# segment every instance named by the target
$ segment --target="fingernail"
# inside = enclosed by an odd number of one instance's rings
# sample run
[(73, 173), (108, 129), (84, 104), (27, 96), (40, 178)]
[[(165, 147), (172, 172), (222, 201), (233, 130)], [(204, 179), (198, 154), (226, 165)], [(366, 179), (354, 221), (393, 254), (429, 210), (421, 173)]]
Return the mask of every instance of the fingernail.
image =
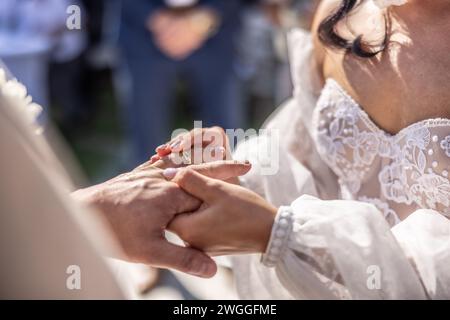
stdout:
[(167, 148), (167, 144), (163, 144), (159, 146), (154, 150), (156, 151), (163, 150), (161, 149), (166, 149)]
[(163, 173), (164, 177), (168, 179), (172, 179), (177, 175), (175, 174), (179, 171), (178, 170), (177, 168), (168, 168), (163, 171)]
[(192, 270), (190, 273), (193, 275), (203, 277), (210, 277), (214, 275), (215, 273), (215, 268), (214, 264), (210, 263), (201, 263), (203, 264), (199, 265), (197, 270)]
[(216, 266), (212, 263), (205, 263), (202, 268), (204, 272), (203, 274), (207, 276), (213, 276), (215, 274), (216, 270)]
[(234, 160), (234, 162), (233, 160), (234, 164), (239, 165), (244, 165), (248, 166), (252, 164), (251, 163), (249, 160)]
[(180, 146), (181, 142), (181, 140), (177, 140), (170, 144), (170, 149), (173, 149), (171, 150), (176, 151), (176, 149)]

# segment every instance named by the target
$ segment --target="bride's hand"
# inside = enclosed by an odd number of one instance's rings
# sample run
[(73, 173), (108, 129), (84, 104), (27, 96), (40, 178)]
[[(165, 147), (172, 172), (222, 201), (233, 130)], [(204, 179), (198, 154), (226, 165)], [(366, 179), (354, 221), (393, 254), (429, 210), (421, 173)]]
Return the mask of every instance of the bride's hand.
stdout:
[(248, 189), (204, 176), (187, 167), (182, 169), (167, 169), (164, 174), (169, 178), (173, 176), (173, 181), (186, 191), (203, 202), (202, 206), (195, 212), (177, 215), (169, 226), (169, 230), (173, 231), (192, 247), (203, 250), (211, 255), (219, 255), (243, 253), (261, 253), (265, 251), (270, 235), (277, 209), (262, 198)]
[(231, 160), (231, 153), (228, 138), (223, 129), (219, 127), (212, 127), (210, 128), (198, 128), (194, 129), (188, 133), (180, 135), (168, 142), (156, 148), (156, 153), (151, 159), (151, 163), (158, 164), (159, 167), (180, 167), (192, 164), (198, 164), (222, 160)]

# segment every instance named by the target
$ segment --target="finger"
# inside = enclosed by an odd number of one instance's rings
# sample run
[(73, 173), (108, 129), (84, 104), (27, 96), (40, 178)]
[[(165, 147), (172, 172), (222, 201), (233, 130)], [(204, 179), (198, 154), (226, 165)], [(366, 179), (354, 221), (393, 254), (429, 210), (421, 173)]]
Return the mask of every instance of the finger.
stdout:
[[(172, 181), (176, 183), (184, 190), (195, 197), (204, 202), (213, 202), (218, 195), (219, 197), (220, 191), (218, 185), (221, 181), (212, 179), (197, 172), (189, 168), (185, 168), (181, 169), (172, 169), (176, 171), (175, 176)], [(169, 170), (165, 170), (166, 173)]]
[(205, 130), (203, 136), (203, 140), (205, 141), (204, 146), (205, 147), (206, 145), (210, 145), (214, 147), (223, 147), (227, 149), (228, 149), (229, 145), (228, 141), (228, 137), (225, 132), (222, 128), (215, 126), (217, 127), (212, 127)]
[(152, 161), (150, 160), (146, 162), (145, 162), (138, 166), (134, 169), (132, 170), (135, 171), (141, 171), (150, 169), (152, 166)]
[(177, 246), (168, 242), (162, 242), (164, 243), (158, 251), (158, 260), (161, 261), (157, 266), (165, 268), (169, 268), (173, 269), (196, 276), (205, 278), (209, 278), (215, 275), (217, 271), (217, 266), (211, 258), (204, 253), (194, 248)]
[(211, 148), (209, 145), (205, 148), (195, 147), (192, 149), (184, 151), (180, 153), (176, 152), (162, 158), (162, 159), (169, 158), (170, 162), (174, 162), (174, 167), (181, 167), (189, 165), (207, 163), (220, 161), (226, 159), (226, 152), (225, 148), (221, 147), (217, 147)]
[(191, 169), (205, 176), (216, 179), (226, 180), (244, 175), (251, 169), (251, 165), (249, 161), (242, 162), (231, 160), (226, 161), (219, 161), (190, 166), (190, 170)]
[(176, 138), (170, 143), (170, 147), (173, 152), (179, 152), (188, 150), (193, 147), (204, 147), (208, 146), (215, 147), (227, 147), (227, 138), (223, 130), (219, 127), (213, 127), (211, 128), (196, 128), (192, 130), (188, 133), (182, 135)]
[(152, 164), (158, 161), (159, 159), (160, 161), (160, 156), (158, 155), (153, 155), (150, 159), (150, 163)]
[(160, 149), (156, 151), (158, 156), (160, 157), (164, 157), (169, 155), (173, 152), (168, 148), (164, 149)]
[(166, 191), (169, 199), (170, 199), (170, 203), (165, 204), (171, 210), (167, 210), (172, 213), (177, 214), (188, 212), (192, 212), (202, 209), (202, 201), (195, 197), (189, 194), (184, 190), (177, 185), (173, 184), (174, 189)]
[[(170, 156), (167, 156), (160, 159), (154, 163), (152, 164), (156, 167), (163, 170), (170, 168), (175, 168), (179, 167), (179, 165), (173, 162)], [(169, 180), (170, 180), (174, 177), (173, 176), (169, 178), (165, 177)]]
[(199, 226), (198, 220), (199, 214), (206, 207), (203, 203), (202, 205), (197, 211), (190, 213), (185, 213), (179, 214), (172, 219), (167, 227), (167, 230), (172, 232), (178, 235), (182, 240), (186, 240), (189, 236), (184, 232), (194, 230), (196, 230), (192, 228), (195, 226)]
[(200, 162), (196, 162), (194, 158), (194, 164), (199, 164), (203, 163), (214, 162), (224, 160), (226, 159), (226, 155), (227, 153), (225, 148), (221, 146), (213, 146), (212, 144), (207, 146), (200, 150), (201, 157)]
[[(189, 169), (193, 170), (203, 175), (214, 179), (225, 180), (229, 180), (246, 174), (251, 168), (251, 163), (247, 161), (243, 162), (232, 160), (228, 160), (226, 161), (219, 161), (189, 166)], [(170, 180), (174, 179), (180, 168), (173, 167), (169, 167), (164, 169), (163, 174), (166, 179)]]
[(156, 154), (161, 157), (163, 157), (169, 155), (171, 152), (171, 150), (167, 144), (165, 144), (158, 146), (155, 150)]
[(196, 141), (200, 141), (201, 143), (201, 138), (203, 129), (201, 128), (196, 128), (191, 131), (176, 138), (170, 143), (170, 147), (172, 152), (180, 152), (185, 151), (191, 149), (194, 145)]

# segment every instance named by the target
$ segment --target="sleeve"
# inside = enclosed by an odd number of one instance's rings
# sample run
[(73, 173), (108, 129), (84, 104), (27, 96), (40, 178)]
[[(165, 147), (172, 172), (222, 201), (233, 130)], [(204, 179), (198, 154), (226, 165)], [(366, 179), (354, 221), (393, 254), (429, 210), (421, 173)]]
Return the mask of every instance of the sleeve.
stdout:
[[(2, 152), (0, 159), (0, 219), (0, 259), (2, 263), (0, 270), (0, 299), (117, 299), (124, 298), (120, 284), (99, 253), (116, 252), (112, 247), (114, 240), (105, 226), (89, 209), (81, 207), (70, 198), (68, 191), (71, 186), (61, 164), (47, 142), (44, 135), (35, 135), (35, 128), (30, 126), (26, 109), (30, 107), (21, 103), (19, 98), (9, 98), (6, 86), (2, 84), (0, 98), (0, 148)], [(78, 283), (82, 290), (72, 290), (71, 286)], [(78, 281), (71, 274), (80, 276)]]
[(448, 267), (450, 263), (450, 221), (435, 211), (427, 210), (417, 211), (391, 230), (381, 214), (374, 206), (362, 202), (338, 200), (334, 201), (323, 201), (310, 196), (302, 196), (287, 207), (281, 207), (277, 215), (267, 249), (262, 258), (263, 265), (274, 269), (279, 280), (295, 299), (331, 297), (336, 298), (367, 299), (437, 299), (450, 298), (450, 277)]

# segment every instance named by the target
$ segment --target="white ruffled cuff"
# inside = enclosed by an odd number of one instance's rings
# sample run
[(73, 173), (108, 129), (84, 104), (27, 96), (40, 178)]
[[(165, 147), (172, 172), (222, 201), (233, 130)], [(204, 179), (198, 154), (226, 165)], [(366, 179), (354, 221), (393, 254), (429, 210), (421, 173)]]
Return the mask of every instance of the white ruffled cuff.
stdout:
[(280, 260), (282, 256), (288, 245), (289, 238), (293, 228), (293, 211), (291, 207), (287, 206), (281, 206), (278, 210), (272, 229), (271, 235), (266, 251), (262, 256), (262, 262), (265, 266), (270, 267), (275, 267)]

